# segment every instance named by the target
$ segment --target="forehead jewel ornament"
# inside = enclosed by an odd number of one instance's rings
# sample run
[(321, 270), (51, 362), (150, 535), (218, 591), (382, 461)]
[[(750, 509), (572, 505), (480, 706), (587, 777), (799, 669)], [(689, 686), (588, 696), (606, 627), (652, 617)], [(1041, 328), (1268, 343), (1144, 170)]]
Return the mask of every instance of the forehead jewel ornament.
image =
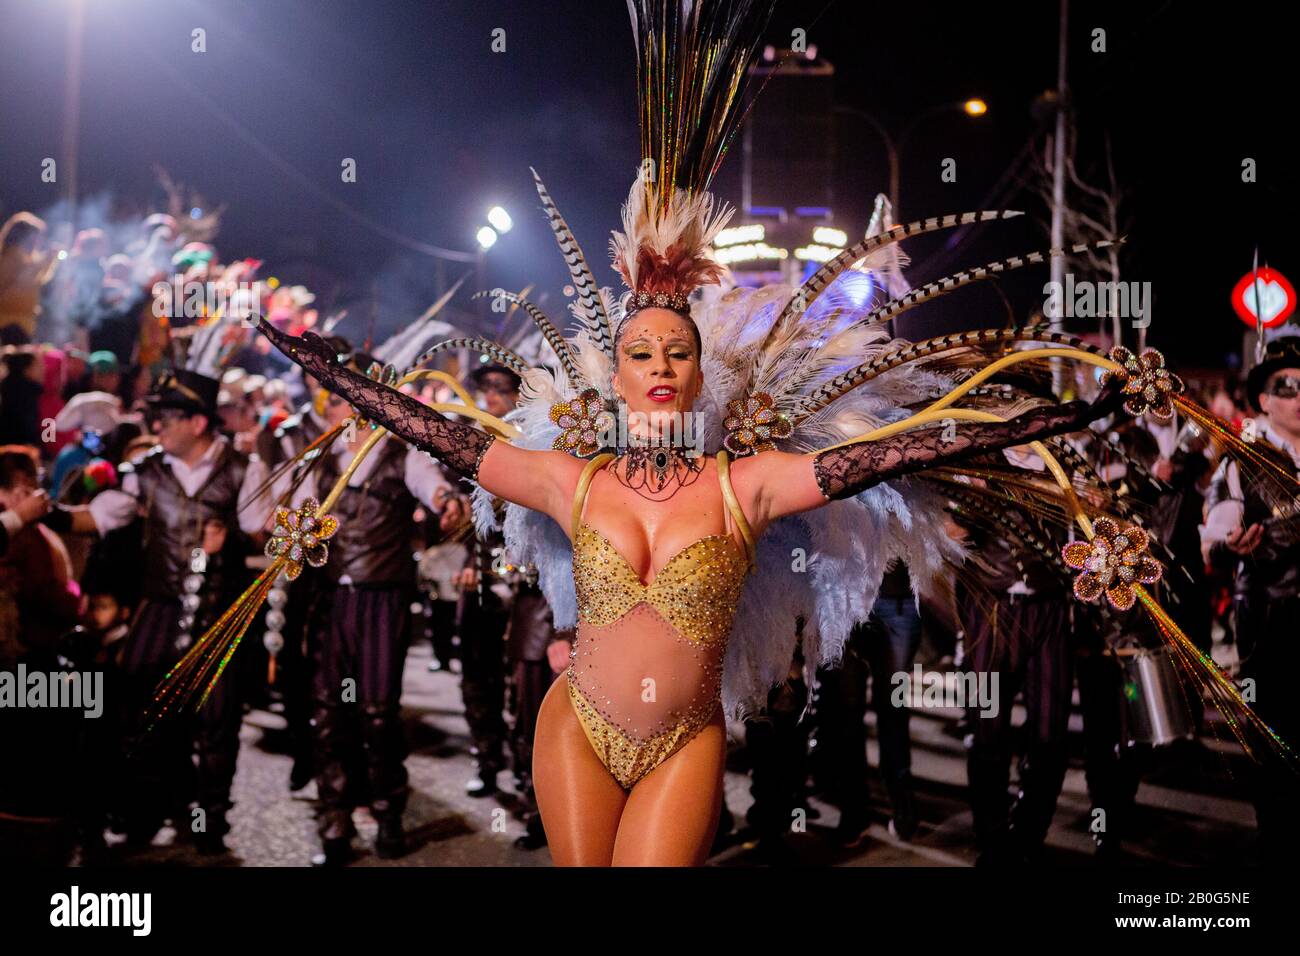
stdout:
[(651, 307), (667, 309), (686, 316), (690, 316), (690, 306), (688, 294), (683, 292), (654, 292), (643, 291), (631, 293), (624, 313), (629, 316), (640, 310)]

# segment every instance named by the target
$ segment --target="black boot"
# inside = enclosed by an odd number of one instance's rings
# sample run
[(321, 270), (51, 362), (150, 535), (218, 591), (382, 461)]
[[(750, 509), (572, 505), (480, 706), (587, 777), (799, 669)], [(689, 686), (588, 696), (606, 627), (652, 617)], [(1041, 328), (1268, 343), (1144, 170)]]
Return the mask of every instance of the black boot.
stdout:
[(1032, 865), (1041, 865), (1045, 856), (1044, 845), (1054, 815), (1066, 768), (1065, 754), (1060, 747), (1034, 747), (1022, 759), (1020, 765), (1020, 791), (1011, 812), (1011, 829), (1019, 854)]
[(516, 848), (526, 850), (534, 850), (547, 845), (547, 838), (541, 820), (540, 814), (534, 810), (526, 815), (524, 822), (525, 826), (525, 834), (517, 838), (513, 843)]
[(367, 705), (363, 707), (363, 735), (369, 775), (371, 812), (379, 826), (375, 849), (380, 859), (395, 859), (409, 852), (401, 820), (409, 795), (408, 776), (404, 765), (405, 747), (398, 706), (394, 703), (387, 705)]
[(351, 836), (326, 838), (322, 842), (322, 851), (312, 857), (311, 862), (312, 866), (329, 868), (345, 866), (353, 860), (355, 855), (352, 848)]
[(466, 782), (466, 792), (470, 797), (483, 798), (495, 795), (498, 791), (497, 776), (501, 769), (500, 764), (484, 758), (480, 757), (477, 763), (475, 775)]
[(318, 832), (325, 846), (342, 841), (347, 845), (355, 834), (351, 813), (357, 802), (359, 779), (362, 760), (357, 717), (354, 710), (321, 697), (317, 700), (313, 723), (316, 751), (313, 763), (317, 770)]
[(887, 787), (891, 802), (893, 814), (889, 824), (889, 830), (896, 838), (909, 843), (916, 833), (918, 822), (918, 815), (910, 774)]
[(295, 758), (289, 778), (289, 791), (296, 792), (302, 790), (313, 779), (314, 771), (313, 761), (306, 755)]
[(375, 846), (376, 855), (381, 859), (396, 859), (406, 855), (409, 851), (405, 832), (400, 817), (382, 819), (378, 821), (379, 826)]

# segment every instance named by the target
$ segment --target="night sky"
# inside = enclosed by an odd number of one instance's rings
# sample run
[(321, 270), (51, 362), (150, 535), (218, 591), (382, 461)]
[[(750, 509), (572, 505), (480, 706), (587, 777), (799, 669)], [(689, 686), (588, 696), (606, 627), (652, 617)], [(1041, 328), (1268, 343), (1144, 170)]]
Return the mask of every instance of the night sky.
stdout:
[[(470, 252), (488, 206), (500, 203), (517, 223), (489, 254), (488, 284), (518, 287), (530, 282), (552, 315), (561, 314), (565, 271), (535, 199), (528, 166), (536, 166), (605, 282), (617, 279), (605, 266), (607, 239), (638, 162), (631, 30), (620, 0), (544, 3), (498, 0), (92, 0), (86, 3), (80, 150), (80, 196), (109, 196), (118, 210), (144, 210), (162, 200), (152, 164), (226, 208), (218, 244), (224, 258), (264, 257), (267, 274), (312, 285), (327, 307), (379, 295), (383, 328), (412, 317), (433, 299), (437, 264), (399, 238)], [(1265, 5), (1078, 1), (1072, 5), (1071, 76), (1080, 130), (1079, 165), (1088, 173), (1109, 130), (1120, 180), (1131, 190), (1125, 277), (1154, 284), (1152, 340), (1186, 363), (1217, 365), (1240, 346), (1241, 326), (1227, 299), (1255, 253), (1300, 283), (1300, 262), (1288, 231), (1300, 211), (1289, 146), (1295, 121), (1291, 26)], [(1032, 192), (993, 188), (1039, 128), (1030, 104), (1056, 81), (1056, 3), (838, 3), (781, 3), (769, 34), (778, 47), (800, 26), (836, 68), (836, 104), (869, 112), (895, 133), (933, 105), (978, 95), (990, 104), (985, 118), (938, 114), (918, 125), (904, 155), (900, 210), (908, 219), (1000, 204), (1034, 214), (1016, 222), (911, 246), (913, 285), (993, 258), (1046, 246), (1045, 212)], [(0, 213), (50, 210), (62, 188), (39, 181), (42, 157), (61, 157), (67, 21), (72, 0), (0, 0)], [(868, 126), (847, 115), (836, 120), (835, 225), (860, 235), (876, 192), (887, 189), (885, 152)], [(902, 331), (913, 337), (941, 328), (1001, 325), (1006, 309), (995, 290), (975, 288), (914, 313)], [(1041, 303), (1046, 266), (1002, 282), (1020, 317)], [(957, 183), (940, 182), (939, 161), (948, 155), (958, 162)], [(717, 183), (725, 197), (735, 185), (738, 154)], [(1241, 183), (1242, 158), (1258, 160), (1258, 183)], [(342, 158), (357, 159), (358, 182), (340, 182)], [(207, 53), (190, 52), (192, 28), (207, 30)], [(1088, 50), (1094, 27), (1107, 30), (1107, 53)], [(491, 31), (505, 29), (507, 52), (491, 53)], [(451, 263), (443, 277), (454, 280), (466, 267)]]

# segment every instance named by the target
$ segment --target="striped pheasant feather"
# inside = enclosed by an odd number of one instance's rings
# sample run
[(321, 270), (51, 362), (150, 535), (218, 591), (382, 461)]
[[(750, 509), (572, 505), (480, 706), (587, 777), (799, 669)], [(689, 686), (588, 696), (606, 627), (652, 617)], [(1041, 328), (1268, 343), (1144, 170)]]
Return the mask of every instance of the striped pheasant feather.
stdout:
[(530, 367), (526, 361), (513, 351), (487, 339), (458, 337), (444, 340), (435, 344), (417, 358), (408, 371), (421, 367), (442, 351), (468, 349), (488, 355), (492, 360), (509, 368), (522, 376)]
[(543, 183), (536, 170), (530, 167), (546, 215), (574, 283), (578, 301), (575, 312), (590, 334), (593, 342), (607, 354), (613, 356), (613, 341), (610, 320), (597, 283), (578, 242)]
[[(1097, 352), (1095, 348), (1076, 338), (1059, 333), (1027, 330), (980, 330), (936, 337), (874, 358), (826, 382), (804, 399), (800, 420), (827, 405), (857, 386), (883, 372), (916, 359), (952, 349), (1014, 341), (1039, 341)], [(975, 281), (986, 279), (1022, 266), (1046, 261), (1054, 252), (1036, 252), (996, 261), (974, 269), (962, 271), (920, 287), (904, 296), (883, 304), (864, 317), (863, 324), (882, 321)], [(1071, 247), (1071, 252), (1110, 246), (1111, 240), (1098, 243), (1081, 243)]]
[(583, 379), (579, 371), (568, 342), (544, 313), (534, 304), (516, 294), (500, 290), (478, 292), (471, 298), (478, 298), (489, 295), (497, 296), (522, 308), (536, 324), (558, 357), (572, 386), (577, 390), (581, 391)]
[(777, 335), (779, 330), (791, 317), (812, 305), (842, 272), (855, 262), (904, 239), (963, 225), (1012, 218), (1023, 215), (1021, 211), (1007, 210), (969, 212), (929, 218), (895, 226), (845, 249), (829, 260), (802, 284), (782, 311), (769, 333), (769, 341)]

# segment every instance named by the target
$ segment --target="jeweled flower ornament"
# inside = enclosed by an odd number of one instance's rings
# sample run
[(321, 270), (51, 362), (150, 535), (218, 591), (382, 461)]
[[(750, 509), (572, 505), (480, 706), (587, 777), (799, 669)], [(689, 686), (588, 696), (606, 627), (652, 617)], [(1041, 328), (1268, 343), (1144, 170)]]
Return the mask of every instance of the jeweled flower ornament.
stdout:
[(1061, 553), (1067, 566), (1083, 572), (1074, 580), (1074, 594), (1083, 601), (1094, 601), (1104, 593), (1109, 603), (1118, 610), (1129, 610), (1136, 601), (1135, 584), (1153, 584), (1161, 579), (1163, 567), (1148, 554), (1149, 537), (1142, 528), (1132, 525), (1121, 528), (1114, 520), (1103, 517), (1092, 523), (1095, 536), (1092, 541), (1076, 541), (1066, 545)]
[(277, 508), (275, 515), (275, 525), (265, 548), (266, 555), (273, 558), (284, 557), (286, 562), (286, 576), (291, 581), (296, 579), (301, 573), (304, 563), (318, 568), (326, 564), (328, 556), (327, 540), (334, 536), (339, 527), (337, 519), (331, 515), (316, 516), (320, 504), (313, 498), (308, 498), (299, 509)]
[(733, 400), (728, 403), (728, 417), (723, 421), (727, 433), (722, 444), (736, 457), (774, 449), (773, 439), (789, 437), (792, 430), (791, 422), (775, 410), (773, 397), (765, 392), (757, 392), (742, 399)]
[(608, 431), (613, 425), (613, 414), (607, 410), (598, 390), (594, 388), (587, 388), (574, 399), (553, 404), (549, 413), (550, 420), (562, 429), (561, 434), (553, 442), (552, 449), (565, 451), (581, 457), (587, 457), (599, 451), (602, 446), (600, 440), (601, 434)]
[(1124, 403), (1124, 410), (1135, 417), (1147, 413), (1160, 422), (1172, 421), (1174, 413), (1172, 398), (1184, 391), (1185, 387), (1181, 379), (1166, 368), (1163, 354), (1155, 349), (1147, 349), (1137, 356), (1123, 346), (1114, 346), (1108, 356), (1120, 365), (1121, 369), (1107, 371), (1102, 378), (1103, 385), (1114, 377), (1123, 383), (1123, 394), (1129, 396)]

